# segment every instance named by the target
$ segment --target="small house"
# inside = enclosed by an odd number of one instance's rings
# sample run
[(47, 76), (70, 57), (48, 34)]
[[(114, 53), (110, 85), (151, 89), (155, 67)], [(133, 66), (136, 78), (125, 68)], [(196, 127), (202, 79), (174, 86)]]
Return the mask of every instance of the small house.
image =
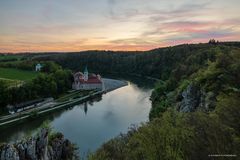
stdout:
[(35, 67), (35, 71), (41, 71), (42, 66), (39, 62)]

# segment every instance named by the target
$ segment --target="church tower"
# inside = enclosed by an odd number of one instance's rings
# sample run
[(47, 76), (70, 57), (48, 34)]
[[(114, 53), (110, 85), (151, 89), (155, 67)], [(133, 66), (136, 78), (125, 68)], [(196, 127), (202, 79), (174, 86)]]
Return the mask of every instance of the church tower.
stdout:
[(84, 81), (88, 81), (88, 70), (86, 65), (84, 72)]

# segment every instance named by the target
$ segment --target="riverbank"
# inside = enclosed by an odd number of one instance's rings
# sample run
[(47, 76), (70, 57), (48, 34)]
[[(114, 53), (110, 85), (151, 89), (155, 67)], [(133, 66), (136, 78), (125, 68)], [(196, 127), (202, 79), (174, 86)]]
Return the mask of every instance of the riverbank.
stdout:
[(50, 103), (47, 105), (39, 107), (33, 110), (24, 111), (24, 112), (16, 114), (4, 116), (5, 117), (0, 117), (0, 128), (5, 127), (9, 127), (7, 126), (13, 125), (24, 122), (26, 120), (32, 118), (32, 119), (42, 115), (50, 113), (54, 111), (72, 106), (86, 101), (96, 96), (109, 92), (127, 85), (128, 83), (125, 81), (118, 80), (112, 79), (103, 78), (104, 85), (104, 89), (100, 91), (96, 91), (85, 96), (78, 98), (74, 99), (70, 99), (67, 101), (63, 102), (59, 102), (55, 101)]

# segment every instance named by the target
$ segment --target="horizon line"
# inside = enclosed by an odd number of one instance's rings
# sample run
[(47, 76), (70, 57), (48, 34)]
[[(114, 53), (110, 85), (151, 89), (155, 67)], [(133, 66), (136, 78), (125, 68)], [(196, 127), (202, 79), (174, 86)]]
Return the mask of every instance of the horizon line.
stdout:
[[(115, 52), (145, 52), (157, 49), (159, 49), (173, 47), (184, 45), (190, 45), (205, 44), (209, 44), (209, 40), (208, 42), (204, 42), (188, 43), (181, 43), (174, 45), (163, 46), (157, 47), (153, 47), (152, 49), (142, 50), (117, 50), (99, 49), (94, 49), (74, 51), (31, 51), (15, 52), (0, 52), (0, 54), (47, 54), (51, 53), (52, 54), (57, 53), (61, 54), (68, 53), (74, 53), (85, 52), (98, 51)], [(234, 40), (224, 41), (220, 41), (213, 39), (218, 43), (240, 43), (240, 39), (239, 41)]]

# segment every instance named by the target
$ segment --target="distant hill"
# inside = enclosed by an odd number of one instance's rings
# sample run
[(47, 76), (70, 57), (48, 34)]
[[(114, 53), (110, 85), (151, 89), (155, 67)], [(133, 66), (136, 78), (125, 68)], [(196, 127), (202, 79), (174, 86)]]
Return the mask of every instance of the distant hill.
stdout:
[(81, 52), (59, 53), (53, 53), (37, 55), (32, 55), (34, 60), (41, 61), (54, 61), (56, 62), (65, 68), (71, 69), (75, 71), (83, 69), (86, 64), (90, 70), (90, 71), (102, 73), (119, 73), (138, 74), (146, 76), (150, 76), (158, 78), (165, 80), (175, 68), (178, 64), (183, 62), (189, 57), (197, 52), (202, 52), (201, 56), (206, 56), (207, 52), (212, 49), (217, 48), (223, 49), (232, 48), (236, 48), (240, 47), (240, 42), (221, 42), (223, 43), (213, 44), (206, 43), (204, 44), (186, 44), (170, 47), (160, 48), (148, 51), (142, 52), (130, 52), (98, 51), (85, 51)]

